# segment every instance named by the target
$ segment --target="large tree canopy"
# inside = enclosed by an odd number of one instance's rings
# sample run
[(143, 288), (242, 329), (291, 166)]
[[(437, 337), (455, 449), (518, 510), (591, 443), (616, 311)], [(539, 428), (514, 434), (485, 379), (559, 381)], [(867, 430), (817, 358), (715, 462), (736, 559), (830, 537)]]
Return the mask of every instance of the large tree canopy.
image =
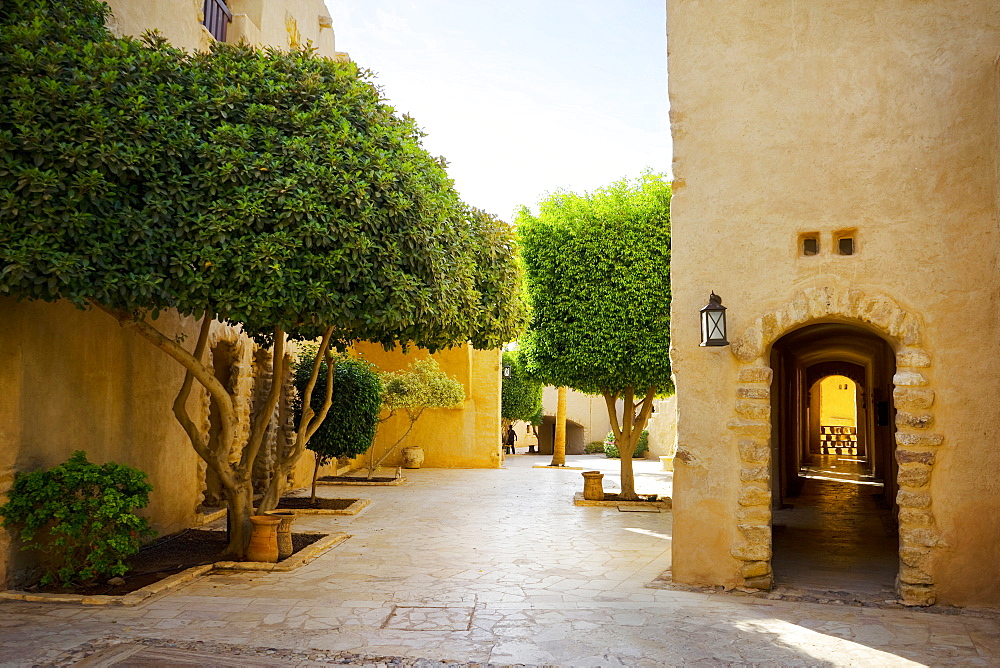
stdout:
[[(6, 0), (0, 7), (0, 149), (0, 294), (24, 299), (65, 300), (106, 311), (181, 363), (188, 373), (174, 408), (178, 419), (225, 487), (237, 531), (229, 550), (242, 553), (253, 507), (249, 474), (283, 383), (273, 383), (245, 444), (236, 442), (234, 399), (212, 374), (205, 357), (211, 319), (237, 322), (261, 344), (274, 344), (272, 376), (284, 376), (284, 339), (323, 337), (305, 392), (311, 393), (329, 346), (360, 340), (440, 348), (472, 341), (478, 347), (495, 347), (515, 337), (521, 324), (520, 290), (508, 225), (461, 204), (440, 160), (422, 149), (416, 124), (384, 103), (368, 72), (300, 50), (290, 52), (216, 43), (210, 52), (188, 54), (153, 36), (141, 40), (114, 37), (104, 28), (105, 6), (95, 0)], [(195, 381), (207, 389), (223, 420), (218, 451), (209, 451), (206, 437), (187, 413), (187, 398)], [(294, 449), (273, 478), (279, 487), (329, 407), (333, 383), (327, 383), (323, 407), (316, 413), (307, 398)], [(154, 325), (163, 308), (203, 320), (193, 347)], [(277, 501), (274, 487), (266, 492), (261, 510)], [(238, 463), (229, 454), (241, 450)]]
[[(548, 384), (604, 395), (622, 458), (622, 496), (634, 497), (630, 458), (650, 412), (655, 395), (671, 388), (669, 354), (670, 264), (669, 185), (661, 176), (647, 173), (635, 182), (624, 180), (585, 195), (557, 191), (542, 202), (538, 216), (523, 207), (517, 218), (532, 312), (530, 325), (522, 346), (530, 372)], [(615, 402), (624, 400), (624, 414), (619, 422)]]
[(243, 45), (215, 44), (210, 53), (187, 54), (154, 39), (93, 38), (93, 29), (50, 41), (36, 13), (25, 14), (34, 20), (4, 25), (0, 41), (0, 99), (10, 111), (0, 122), (0, 210), (3, 272), (0, 293), (47, 300), (63, 298), (81, 305), (91, 302), (129, 311), (172, 307), (186, 315), (212, 314), (242, 324), (248, 333), (267, 341), (275, 327), (312, 338), (334, 324), (334, 340), (404, 341), (435, 348), (471, 340), (494, 346), (516, 334), (516, 318), (507, 317), (516, 309), (514, 264), (501, 249), (512, 244), (508, 226), (460, 203), (441, 162), (422, 149), (416, 124), (383, 103), (367, 72), (302, 51), (259, 50)]

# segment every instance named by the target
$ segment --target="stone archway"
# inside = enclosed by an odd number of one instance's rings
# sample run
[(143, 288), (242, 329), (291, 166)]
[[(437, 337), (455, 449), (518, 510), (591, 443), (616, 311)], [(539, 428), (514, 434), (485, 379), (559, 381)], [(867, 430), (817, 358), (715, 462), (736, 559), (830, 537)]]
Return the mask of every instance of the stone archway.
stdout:
[(923, 349), (921, 319), (884, 295), (869, 295), (857, 290), (830, 286), (805, 290), (784, 305), (752, 322), (732, 344), (731, 351), (740, 363), (733, 416), (728, 425), (735, 434), (740, 460), (740, 492), (736, 514), (740, 538), (731, 548), (731, 555), (741, 561), (740, 573), (747, 587), (768, 589), (772, 586), (771, 483), (771, 383), (773, 375), (768, 360), (769, 349), (781, 336), (807, 324), (818, 322), (849, 322), (867, 327), (886, 339), (895, 351), (897, 371), (893, 379), (896, 413), (895, 456), (898, 463), (899, 549), (898, 593), (907, 605), (930, 605), (935, 602), (934, 581), (929, 571), (934, 549), (942, 544), (935, 524), (930, 486), (937, 451), (945, 437), (933, 431), (935, 396), (930, 353)]

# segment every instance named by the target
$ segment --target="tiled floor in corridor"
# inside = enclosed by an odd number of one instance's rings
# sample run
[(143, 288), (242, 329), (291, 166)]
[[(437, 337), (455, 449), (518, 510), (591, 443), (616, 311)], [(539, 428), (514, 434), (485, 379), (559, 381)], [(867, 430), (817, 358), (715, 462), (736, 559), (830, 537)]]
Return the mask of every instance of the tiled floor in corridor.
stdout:
[[(994, 618), (737, 598), (729, 595), (650, 589), (644, 586), (670, 566), (671, 513), (621, 513), (614, 509), (574, 507), (570, 497), (583, 486), (580, 471), (530, 468), (548, 461), (544, 456), (516, 455), (500, 470), (419, 470), (406, 473), (411, 482), (399, 487), (364, 488), (326, 487), (327, 496), (372, 498), (372, 505), (357, 517), (300, 517), (297, 527), (310, 530), (334, 528), (354, 536), (311, 564), (293, 573), (212, 575), (137, 608), (90, 608), (10, 602), (0, 604), (0, 664), (50, 664), (81, 644), (99, 638), (152, 639), (160, 643), (202, 641), (260, 648), (291, 648), (317, 654), (346, 650), (369, 656), (422, 657), (438, 661), (540, 664), (563, 666), (766, 665), (994, 665), (1000, 662), (1000, 634)], [(653, 461), (637, 462), (639, 491), (664, 492), (670, 480)], [(606, 469), (610, 488), (617, 461), (571, 456), (569, 464)]]
[(800, 494), (785, 499), (787, 507), (773, 513), (774, 559), (775, 585), (810, 590), (831, 589), (841, 591), (878, 594), (872, 598), (893, 598), (893, 589), (898, 563), (898, 530), (888, 503), (884, 501), (884, 486), (869, 475), (867, 465), (858, 459), (833, 456), (817, 457), (815, 463), (803, 471), (803, 484)]

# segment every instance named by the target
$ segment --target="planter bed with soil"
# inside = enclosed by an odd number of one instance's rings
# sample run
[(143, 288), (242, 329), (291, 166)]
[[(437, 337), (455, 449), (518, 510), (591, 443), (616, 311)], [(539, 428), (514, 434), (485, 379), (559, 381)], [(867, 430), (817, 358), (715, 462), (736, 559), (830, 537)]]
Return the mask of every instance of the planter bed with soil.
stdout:
[(368, 499), (350, 499), (317, 497), (315, 506), (308, 497), (283, 497), (279, 502), (277, 510), (295, 510), (297, 515), (356, 515), (372, 502)]
[(671, 509), (673, 500), (669, 497), (654, 495), (640, 495), (640, 501), (627, 501), (619, 500), (616, 493), (605, 493), (602, 501), (584, 499), (582, 492), (577, 492), (574, 496), (574, 504), (578, 506), (590, 506), (618, 508), (620, 510), (648, 510), (652, 512), (658, 512), (662, 509)]
[(226, 532), (200, 529), (189, 529), (176, 534), (160, 538), (145, 546), (129, 560), (130, 572), (124, 576), (125, 583), (120, 585), (98, 584), (72, 589), (64, 589), (57, 586), (40, 587), (24, 591), (12, 590), (0, 592), (0, 600), (19, 600), (35, 602), (75, 603), (90, 605), (135, 605), (155, 595), (180, 586), (214, 570), (291, 571), (311, 561), (349, 536), (343, 533), (292, 533), (293, 553), (279, 563), (221, 561), (226, 544)]
[(362, 476), (325, 476), (318, 478), (317, 483), (325, 485), (371, 485), (375, 486), (382, 485), (400, 485), (406, 482), (406, 478), (402, 476), (398, 477), (381, 477), (375, 476), (370, 479)]

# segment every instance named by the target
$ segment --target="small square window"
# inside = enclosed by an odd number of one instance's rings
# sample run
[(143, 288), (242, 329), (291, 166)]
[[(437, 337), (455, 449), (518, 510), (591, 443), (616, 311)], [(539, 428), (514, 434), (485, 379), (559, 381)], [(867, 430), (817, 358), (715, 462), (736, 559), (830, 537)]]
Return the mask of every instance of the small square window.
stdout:
[(841, 255), (854, 255), (854, 237), (843, 237), (838, 240), (838, 253)]
[(802, 255), (809, 256), (817, 255), (819, 251), (819, 241), (817, 237), (807, 236), (802, 239)]

